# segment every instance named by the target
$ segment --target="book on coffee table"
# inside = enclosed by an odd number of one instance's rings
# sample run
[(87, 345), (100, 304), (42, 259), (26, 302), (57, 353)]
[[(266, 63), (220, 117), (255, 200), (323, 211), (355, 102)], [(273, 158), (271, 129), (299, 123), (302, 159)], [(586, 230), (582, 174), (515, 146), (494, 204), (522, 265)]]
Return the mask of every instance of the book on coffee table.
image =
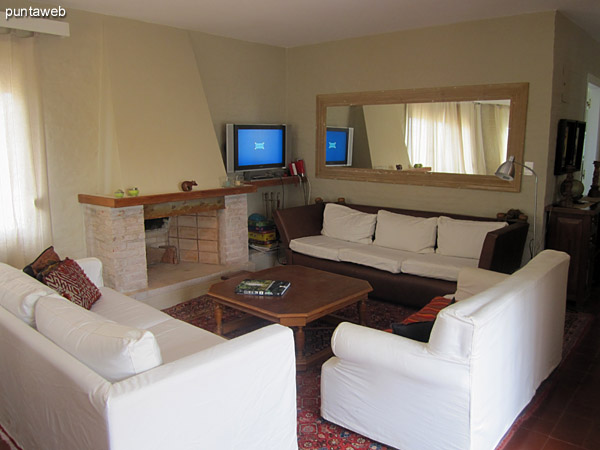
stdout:
[(283, 295), (291, 285), (291, 283), (287, 281), (274, 280), (244, 279), (235, 289), (235, 293), (239, 294), (250, 295), (279, 296)]

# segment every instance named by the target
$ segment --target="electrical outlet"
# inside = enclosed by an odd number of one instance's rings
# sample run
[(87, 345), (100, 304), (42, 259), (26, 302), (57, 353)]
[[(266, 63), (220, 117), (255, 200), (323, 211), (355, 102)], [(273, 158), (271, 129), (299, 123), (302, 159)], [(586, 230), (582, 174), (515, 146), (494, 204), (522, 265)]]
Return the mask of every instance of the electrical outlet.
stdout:
[(535, 170), (534, 167), (534, 163), (530, 161), (527, 161), (523, 164), (529, 168), (524, 167), (523, 170), (523, 174), (529, 176), (533, 175), (533, 172), (528, 168)]

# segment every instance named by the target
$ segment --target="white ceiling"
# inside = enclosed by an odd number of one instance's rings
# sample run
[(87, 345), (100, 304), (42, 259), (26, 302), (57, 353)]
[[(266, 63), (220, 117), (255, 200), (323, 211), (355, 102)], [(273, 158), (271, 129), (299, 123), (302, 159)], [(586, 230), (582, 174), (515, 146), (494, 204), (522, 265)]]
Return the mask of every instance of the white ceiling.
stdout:
[(600, 42), (600, 0), (166, 0), (62, 0), (60, 6), (95, 12), (110, 15), (130, 18), (254, 42), (284, 47), (291, 47), (394, 31), (544, 11), (558, 10), (589, 33), (596, 41)]

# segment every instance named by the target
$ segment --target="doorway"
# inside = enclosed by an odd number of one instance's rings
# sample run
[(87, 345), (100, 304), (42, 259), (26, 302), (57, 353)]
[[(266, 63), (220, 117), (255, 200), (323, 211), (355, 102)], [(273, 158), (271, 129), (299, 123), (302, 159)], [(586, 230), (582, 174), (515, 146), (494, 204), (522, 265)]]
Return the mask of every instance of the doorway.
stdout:
[(588, 82), (588, 89), (585, 114), (586, 128), (584, 147), (582, 174), (582, 182), (584, 186), (584, 196), (588, 193), (592, 182), (594, 167), (594, 161), (600, 160), (599, 136), (600, 124), (600, 79), (595, 79)]

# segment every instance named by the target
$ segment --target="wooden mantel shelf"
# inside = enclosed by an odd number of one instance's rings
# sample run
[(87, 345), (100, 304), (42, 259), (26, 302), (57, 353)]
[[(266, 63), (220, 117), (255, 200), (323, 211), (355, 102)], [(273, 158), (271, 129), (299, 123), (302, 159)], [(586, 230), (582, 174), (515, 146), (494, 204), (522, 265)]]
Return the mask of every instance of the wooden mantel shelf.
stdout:
[(119, 208), (142, 205), (148, 205), (199, 199), (220, 197), (232, 195), (252, 193), (257, 191), (257, 185), (245, 185), (226, 188), (221, 188), (202, 190), (194, 190), (187, 192), (183, 192), (149, 195), (145, 195), (134, 197), (129, 197), (117, 198), (109, 196), (86, 194), (78, 194), (78, 199), (79, 203), (115, 208)]

